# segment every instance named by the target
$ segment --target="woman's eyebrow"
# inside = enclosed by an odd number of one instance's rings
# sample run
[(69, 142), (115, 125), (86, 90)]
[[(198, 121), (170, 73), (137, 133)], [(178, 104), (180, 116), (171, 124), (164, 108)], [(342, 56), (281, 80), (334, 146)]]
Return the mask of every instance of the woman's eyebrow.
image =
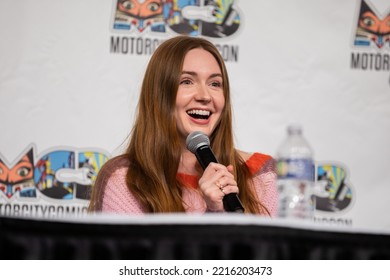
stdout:
[(193, 71), (182, 71), (182, 74), (187, 74), (197, 76), (197, 73)]
[[(194, 76), (198, 76), (198, 74), (196, 72), (192, 71), (182, 71), (182, 74), (188, 74)], [(214, 73), (209, 76), (211, 78), (218, 77), (222, 77), (222, 74), (220, 73)]]

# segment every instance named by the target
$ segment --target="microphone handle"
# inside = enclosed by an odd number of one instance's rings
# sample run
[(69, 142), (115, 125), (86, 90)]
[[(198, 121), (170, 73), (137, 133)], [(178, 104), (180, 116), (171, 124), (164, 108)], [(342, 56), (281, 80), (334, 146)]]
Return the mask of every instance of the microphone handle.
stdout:
[[(205, 145), (203, 146), (202, 146), (197, 149), (195, 154), (199, 162), (203, 169), (204, 169), (212, 162), (218, 163), (218, 162), (214, 154), (209, 146)], [(226, 195), (225, 195), (223, 199), (223, 201), (224, 209), (228, 212), (232, 212), (243, 213), (244, 209), (240, 200), (237, 194), (238, 193), (230, 193)]]
[(199, 162), (203, 169), (206, 169), (207, 167), (211, 162), (218, 163), (218, 162), (214, 154), (209, 146), (205, 145), (201, 146), (197, 149), (195, 154), (197, 158), (198, 162)]
[(224, 209), (228, 212), (244, 213), (244, 209), (240, 200), (237, 194), (238, 193), (229, 193), (223, 197), (223, 201)]

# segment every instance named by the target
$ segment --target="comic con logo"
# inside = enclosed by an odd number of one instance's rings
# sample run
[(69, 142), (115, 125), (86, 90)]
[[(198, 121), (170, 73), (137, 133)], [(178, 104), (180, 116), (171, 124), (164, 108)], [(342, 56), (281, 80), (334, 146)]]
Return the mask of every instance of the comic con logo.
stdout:
[(60, 148), (45, 153), (38, 157), (35, 156), (33, 147), (30, 147), (12, 163), (7, 162), (5, 158), (0, 155), (0, 214), (20, 214), (25, 216), (34, 215), (44, 215), (50, 212), (52, 216), (59, 212), (84, 212), (89, 199), (90, 190), (102, 165), (108, 160), (108, 156), (102, 152), (92, 150), (80, 151), (76, 149)]
[(358, 50), (351, 53), (351, 61), (350, 63), (351, 69), (356, 69), (366, 71), (390, 71), (390, 57), (389, 53), (390, 47), (390, 7), (386, 1), (387, 10), (383, 12), (379, 12), (376, 6), (366, 0), (361, 0), (360, 5), (357, 10), (356, 23), (354, 30), (353, 42), (352, 44), (354, 49)]
[(339, 212), (346, 209), (350, 207), (353, 199), (353, 194), (352, 187), (348, 180), (349, 173), (345, 167), (339, 164), (329, 163), (320, 163), (317, 167), (317, 178), (315, 196), (316, 194), (316, 210), (328, 212)]
[[(113, 53), (143, 55), (143, 54), (150, 55), (163, 40), (157, 39), (165, 36), (165, 38), (177, 35), (200, 36), (206, 37), (212, 39), (229, 37), (236, 33), (240, 26), (240, 14), (234, 0), (155, 0), (114, 0), (114, 6), (112, 20), (110, 24), (113, 33), (120, 33), (121, 36), (113, 35), (110, 39), (110, 52)], [(238, 47), (226, 45), (216, 44), (223, 56), (225, 60), (233, 60), (237, 61), (238, 51)], [(156, 38), (146, 38), (145, 34), (158, 36)]]
[(116, 4), (115, 15), (113, 25), (113, 30), (120, 30), (137, 31), (141, 33), (147, 30), (151, 32), (166, 33), (168, 29), (178, 34), (196, 36), (201, 35), (214, 38), (220, 38), (229, 36), (236, 32), (240, 24), (240, 18), (232, 0), (206, 0), (204, 1), (196, 0), (115, 0)]

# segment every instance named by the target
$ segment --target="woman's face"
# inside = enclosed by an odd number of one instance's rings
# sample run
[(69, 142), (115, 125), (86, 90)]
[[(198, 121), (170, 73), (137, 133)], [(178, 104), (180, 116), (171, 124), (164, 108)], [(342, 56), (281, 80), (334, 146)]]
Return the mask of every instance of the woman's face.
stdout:
[(192, 131), (200, 131), (210, 136), (218, 122), (225, 104), (225, 99), (223, 89), (223, 81), (221, 69), (213, 55), (204, 49), (198, 48), (188, 52), (185, 57), (178, 90), (176, 98), (176, 103), (175, 114), (177, 122), (177, 128), (181, 136), (185, 139)]

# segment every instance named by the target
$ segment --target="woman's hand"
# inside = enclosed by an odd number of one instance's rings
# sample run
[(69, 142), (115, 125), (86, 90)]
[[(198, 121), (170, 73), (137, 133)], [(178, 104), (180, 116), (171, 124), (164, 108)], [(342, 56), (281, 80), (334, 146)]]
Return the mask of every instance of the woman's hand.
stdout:
[(207, 207), (207, 211), (216, 212), (220, 212), (224, 211), (223, 204), (223, 200), (224, 196), (230, 193), (238, 193), (239, 191), (238, 187), (233, 175), (233, 166), (229, 165), (227, 167), (221, 164), (215, 163), (210, 163), (199, 180), (199, 186), (203, 194)]

